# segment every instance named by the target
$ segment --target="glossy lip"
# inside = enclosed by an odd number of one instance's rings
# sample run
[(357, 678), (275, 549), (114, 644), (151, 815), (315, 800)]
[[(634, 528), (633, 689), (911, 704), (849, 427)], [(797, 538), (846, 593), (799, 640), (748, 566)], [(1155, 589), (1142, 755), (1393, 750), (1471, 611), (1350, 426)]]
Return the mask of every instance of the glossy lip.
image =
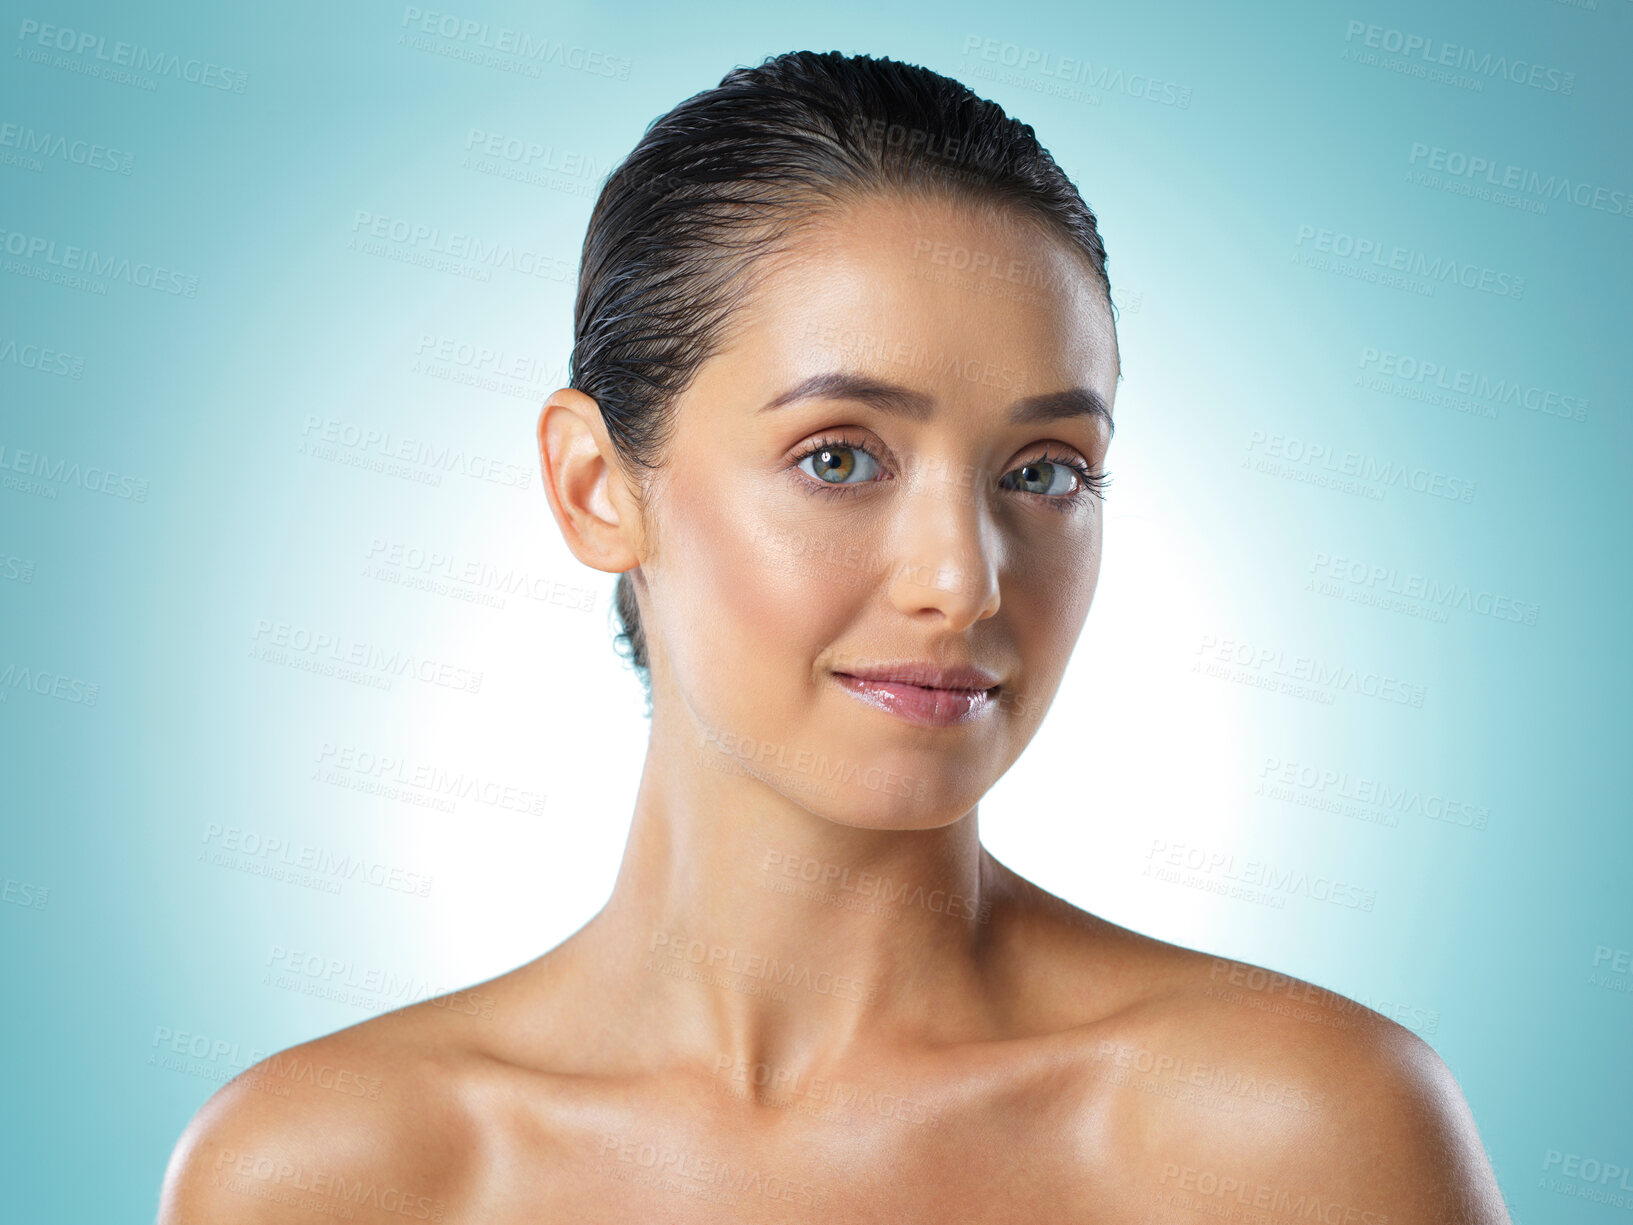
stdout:
[(882, 711), (919, 726), (945, 727), (972, 721), (992, 706), (998, 687), (990, 673), (974, 668), (944, 669), (925, 664), (891, 664), (859, 669), (855, 672), (832, 672), (835, 681), (852, 695)]
[(979, 692), (996, 688), (1000, 682), (997, 677), (983, 669), (967, 666), (944, 668), (928, 663), (908, 661), (888, 663), (835, 671), (836, 676), (848, 676), (861, 680), (887, 682), (927, 689)]

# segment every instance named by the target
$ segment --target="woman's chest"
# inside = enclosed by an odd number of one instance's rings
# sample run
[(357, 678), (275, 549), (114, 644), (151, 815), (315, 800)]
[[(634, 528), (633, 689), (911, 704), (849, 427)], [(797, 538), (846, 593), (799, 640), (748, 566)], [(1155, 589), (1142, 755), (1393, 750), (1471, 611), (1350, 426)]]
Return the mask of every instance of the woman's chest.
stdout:
[(788, 1100), (774, 1108), (744, 1103), (737, 1109), (692, 1103), (689, 1109), (662, 1108), (645, 1101), (610, 1102), (551, 1114), (492, 1148), (486, 1173), (468, 1186), (468, 1219), (489, 1222), (570, 1222), (581, 1225), (621, 1222), (890, 1222), (894, 1225), (1044, 1222), (1060, 1225), (1141, 1219), (1126, 1212), (1138, 1183), (1112, 1161), (1083, 1162), (1083, 1135), (1048, 1103), (1011, 1102), (974, 1110), (902, 1099), (873, 1101), (862, 1095), (849, 1102)]

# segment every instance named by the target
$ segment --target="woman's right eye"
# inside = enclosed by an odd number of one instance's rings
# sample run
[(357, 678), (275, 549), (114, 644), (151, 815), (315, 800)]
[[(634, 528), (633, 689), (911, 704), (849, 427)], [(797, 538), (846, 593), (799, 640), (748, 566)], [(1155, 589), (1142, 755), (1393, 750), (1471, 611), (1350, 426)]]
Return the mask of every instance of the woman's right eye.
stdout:
[[(800, 457), (796, 465), (823, 486), (839, 486), (865, 484), (880, 470), (879, 462), (860, 445), (834, 440), (826, 440), (818, 443)], [(860, 479), (852, 480), (859, 473)]]

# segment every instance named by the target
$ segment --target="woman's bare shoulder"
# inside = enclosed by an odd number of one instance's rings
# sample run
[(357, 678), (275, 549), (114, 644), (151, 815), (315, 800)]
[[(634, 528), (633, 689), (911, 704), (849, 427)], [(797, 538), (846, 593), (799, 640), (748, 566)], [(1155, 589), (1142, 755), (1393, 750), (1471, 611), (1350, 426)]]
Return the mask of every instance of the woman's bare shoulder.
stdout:
[(229, 1225), (288, 1220), (300, 1208), (360, 1219), (393, 1213), (418, 1221), (440, 1221), (467, 1174), (461, 1164), (473, 1150), (472, 1121), (461, 1085), (474, 1054), (443, 1001), (424, 1001), (286, 1049), (249, 1068), (214, 1094), (191, 1120), (174, 1149), (164, 1179), (157, 1225)]
[(1456, 1220), (1474, 1225), (1498, 1225), (1509, 1220), (1464, 1096), (1438, 1053), (1411, 1031), (1352, 999), (1292, 975), (1124, 932), (1125, 955), (1144, 964), (1147, 988), (1118, 1012), (1082, 1029), (1079, 1065), (1100, 1092), (1091, 1099), (1127, 1124), (1116, 1129), (1134, 1147), (1123, 1156), (1137, 1176), (1141, 1201), (1175, 1208), (1175, 1219), (1231, 1208), (1292, 1211), (1369, 1225)]

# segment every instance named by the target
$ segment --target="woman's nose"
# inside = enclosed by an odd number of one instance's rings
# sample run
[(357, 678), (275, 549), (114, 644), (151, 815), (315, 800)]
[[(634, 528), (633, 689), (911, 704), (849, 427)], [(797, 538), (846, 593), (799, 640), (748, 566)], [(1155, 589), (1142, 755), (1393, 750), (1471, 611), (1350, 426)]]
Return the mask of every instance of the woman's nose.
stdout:
[(938, 611), (955, 631), (996, 612), (999, 602), (998, 571), (1000, 540), (977, 486), (948, 479), (945, 475), (927, 469), (918, 474), (901, 496), (888, 590), (894, 606), (913, 617)]

